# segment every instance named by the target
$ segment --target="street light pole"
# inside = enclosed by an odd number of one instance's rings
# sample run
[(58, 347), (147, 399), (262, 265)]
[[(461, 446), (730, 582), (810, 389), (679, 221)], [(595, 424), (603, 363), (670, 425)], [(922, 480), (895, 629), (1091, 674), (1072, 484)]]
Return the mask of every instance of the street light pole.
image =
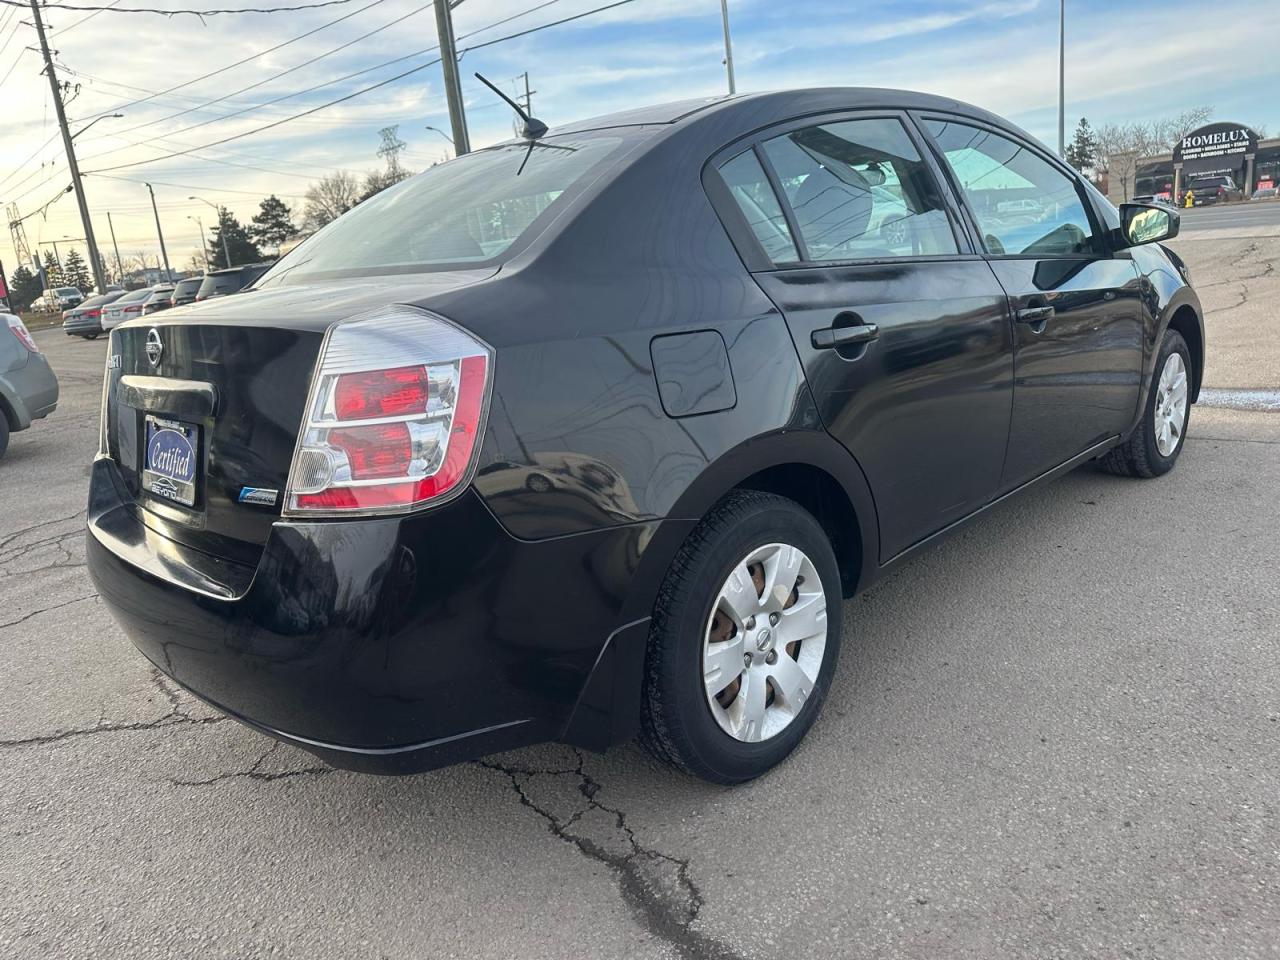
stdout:
[(149, 191), (161, 250), (165, 269), (168, 280), (171, 283), (173, 278), (167, 255), (167, 250), (165, 244), (161, 227), (153, 188), (150, 183), (146, 183), (145, 185)]
[(455, 155), (460, 156), (470, 152), (469, 142), (457, 63), (456, 47), (451, 15), (452, 9), (460, 0), (437, 0), (434, 5), (444, 84), (453, 136)]
[(31, 0), (33, 19), (38, 35), (40, 47), (60, 129), (68, 164), (85, 234), (93, 275), (99, 292), (105, 292), (105, 282), (78, 164), (71, 135), (69, 130), (59, 84), (48, 45), (38, 0)]
[(726, 67), (728, 84), (728, 91), (730, 95), (734, 95), (736, 91), (728, 10), (727, 0), (721, 0), (722, 16), (725, 50), (725, 58), (724, 62)]
[(1060, 157), (1065, 157), (1065, 4), (1066, 0), (1060, 0), (1059, 75), (1058, 130), (1058, 150)]
[[(225, 261), (228, 268), (233, 266), (230, 255), (226, 235), (226, 226), (222, 212), (222, 208), (211, 202), (195, 196), (189, 196), (188, 200), (195, 200), (204, 203), (214, 209), (218, 216), (219, 232), (222, 243)], [(207, 254), (206, 256), (206, 271), (207, 269)]]
[(209, 273), (209, 263), (207, 247), (202, 220), (199, 216), (188, 215), (188, 219), (192, 219), (196, 221), (199, 227), (201, 244), (200, 244), (202, 255), (204, 260), (206, 273)]

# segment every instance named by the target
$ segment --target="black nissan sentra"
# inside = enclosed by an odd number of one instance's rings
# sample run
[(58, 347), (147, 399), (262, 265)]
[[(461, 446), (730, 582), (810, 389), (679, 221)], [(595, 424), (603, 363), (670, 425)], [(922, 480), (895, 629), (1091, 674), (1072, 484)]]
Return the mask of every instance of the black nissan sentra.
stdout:
[(876, 89), (820, 89), (670, 104), (543, 131), (439, 165), (361, 204), (287, 255), (246, 293), (129, 322), (112, 331), (88, 515), (90, 569), (104, 600), (138, 647), (163, 672), (228, 715), (345, 768), (406, 773), (543, 740), (601, 749), (641, 735), (659, 757), (706, 779), (732, 784), (759, 775), (784, 759), (815, 723), (838, 662), (846, 599), (993, 504), (1091, 460), (1127, 477), (1159, 477), (1176, 464), (1205, 363), (1202, 311), (1180, 258), (1158, 243), (1178, 232), (1178, 214), (1167, 206), (1113, 205), (1035, 140), (994, 115), (947, 99)]

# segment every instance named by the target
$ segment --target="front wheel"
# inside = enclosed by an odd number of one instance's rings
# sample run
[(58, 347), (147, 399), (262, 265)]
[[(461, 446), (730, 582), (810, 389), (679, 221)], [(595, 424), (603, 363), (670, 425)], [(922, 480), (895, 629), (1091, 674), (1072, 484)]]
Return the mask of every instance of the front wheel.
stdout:
[(818, 716), (837, 663), (841, 637), (841, 586), (831, 542), (813, 516), (791, 500), (758, 491), (735, 491), (719, 503), (697, 527), (676, 556), (661, 589), (653, 617), (645, 669), (642, 728), (644, 742), (657, 757), (703, 779), (722, 784), (739, 783), (761, 775), (785, 759), (801, 741)]
[(1142, 419), (1130, 438), (1100, 458), (1099, 463), (1105, 470), (1120, 475), (1149, 478), (1165, 474), (1173, 468), (1184, 444), (1190, 411), (1190, 352), (1183, 337), (1177, 331), (1169, 330), (1164, 335)]

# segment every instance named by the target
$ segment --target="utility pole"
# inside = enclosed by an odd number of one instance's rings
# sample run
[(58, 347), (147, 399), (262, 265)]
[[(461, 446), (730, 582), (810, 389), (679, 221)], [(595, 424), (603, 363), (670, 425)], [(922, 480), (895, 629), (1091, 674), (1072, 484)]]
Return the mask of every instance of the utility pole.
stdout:
[(99, 292), (105, 292), (105, 282), (84, 190), (71, 136), (68, 126), (61, 94), (46, 36), (38, 0), (31, 0), (31, 7), (45, 65), (45, 72), (49, 82), (69, 168), (86, 238), (93, 275)]
[(537, 92), (530, 90), (529, 74), (527, 70), (523, 73), (524, 87), (524, 108), (527, 115), (531, 117), (534, 115), (532, 110), (531, 101), (532, 93)]
[(124, 274), (122, 262), (115, 236), (113, 224), (110, 211), (107, 213), (111, 236), (117, 264), (117, 277), (119, 282), (123, 287), (124, 279)]
[(457, 61), (456, 46), (452, 23), (451, 7), (461, 0), (436, 0), (434, 6), (444, 83), (456, 157), (470, 152), (470, 148), (462, 97)]
[(736, 94), (736, 88), (732, 52), (727, 0), (721, 0), (723, 29), (724, 33), (725, 55), (724, 63), (726, 67), (728, 84), (728, 91), (730, 95)]
[(149, 182), (144, 185), (148, 188), (150, 194), (156, 226), (166, 274), (170, 283), (173, 279), (170, 267), (161, 227), (153, 188)]
[(1059, 91), (1058, 118), (1058, 150), (1060, 157), (1065, 157), (1065, 4), (1066, 0), (1060, 0)]

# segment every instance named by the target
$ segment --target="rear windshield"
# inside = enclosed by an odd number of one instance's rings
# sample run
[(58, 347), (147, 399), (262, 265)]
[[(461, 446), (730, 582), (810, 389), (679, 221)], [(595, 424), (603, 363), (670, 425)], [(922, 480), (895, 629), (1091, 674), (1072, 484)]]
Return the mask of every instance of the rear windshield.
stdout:
[(175, 287), (173, 292), (173, 296), (185, 296), (193, 294), (198, 290), (203, 281), (203, 277), (196, 277), (179, 281)]
[(144, 289), (133, 291), (124, 295), (115, 302), (119, 304), (136, 302), (145, 300), (150, 296), (151, 291), (148, 287)]
[(239, 270), (231, 272), (205, 275), (199, 288), (198, 296), (206, 298), (212, 295), (219, 295), (231, 293), (239, 290), (242, 285), (242, 276)]
[(80, 289), (69, 287), (55, 288), (57, 294), (64, 297), (82, 296)]
[(1227, 178), (1223, 177), (1209, 177), (1197, 179), (1192, 181), (1191, 186), (1222, 186), (1227, 184)]
[(620, 136), (584, 136), (529, 143), (510, 143), (479, 151), (431, 168), (363, 202), (288, 253), (261, 285), (265, 286), (310, 276), (354, 276), (460, 267), (499, 260), (565, 192), (583, 187), (623, 142)]
[(173, 288), (164, 288), (150, 291), (150, 295), (147, 301), (167, 299), (170, 298), (173, 293)]

